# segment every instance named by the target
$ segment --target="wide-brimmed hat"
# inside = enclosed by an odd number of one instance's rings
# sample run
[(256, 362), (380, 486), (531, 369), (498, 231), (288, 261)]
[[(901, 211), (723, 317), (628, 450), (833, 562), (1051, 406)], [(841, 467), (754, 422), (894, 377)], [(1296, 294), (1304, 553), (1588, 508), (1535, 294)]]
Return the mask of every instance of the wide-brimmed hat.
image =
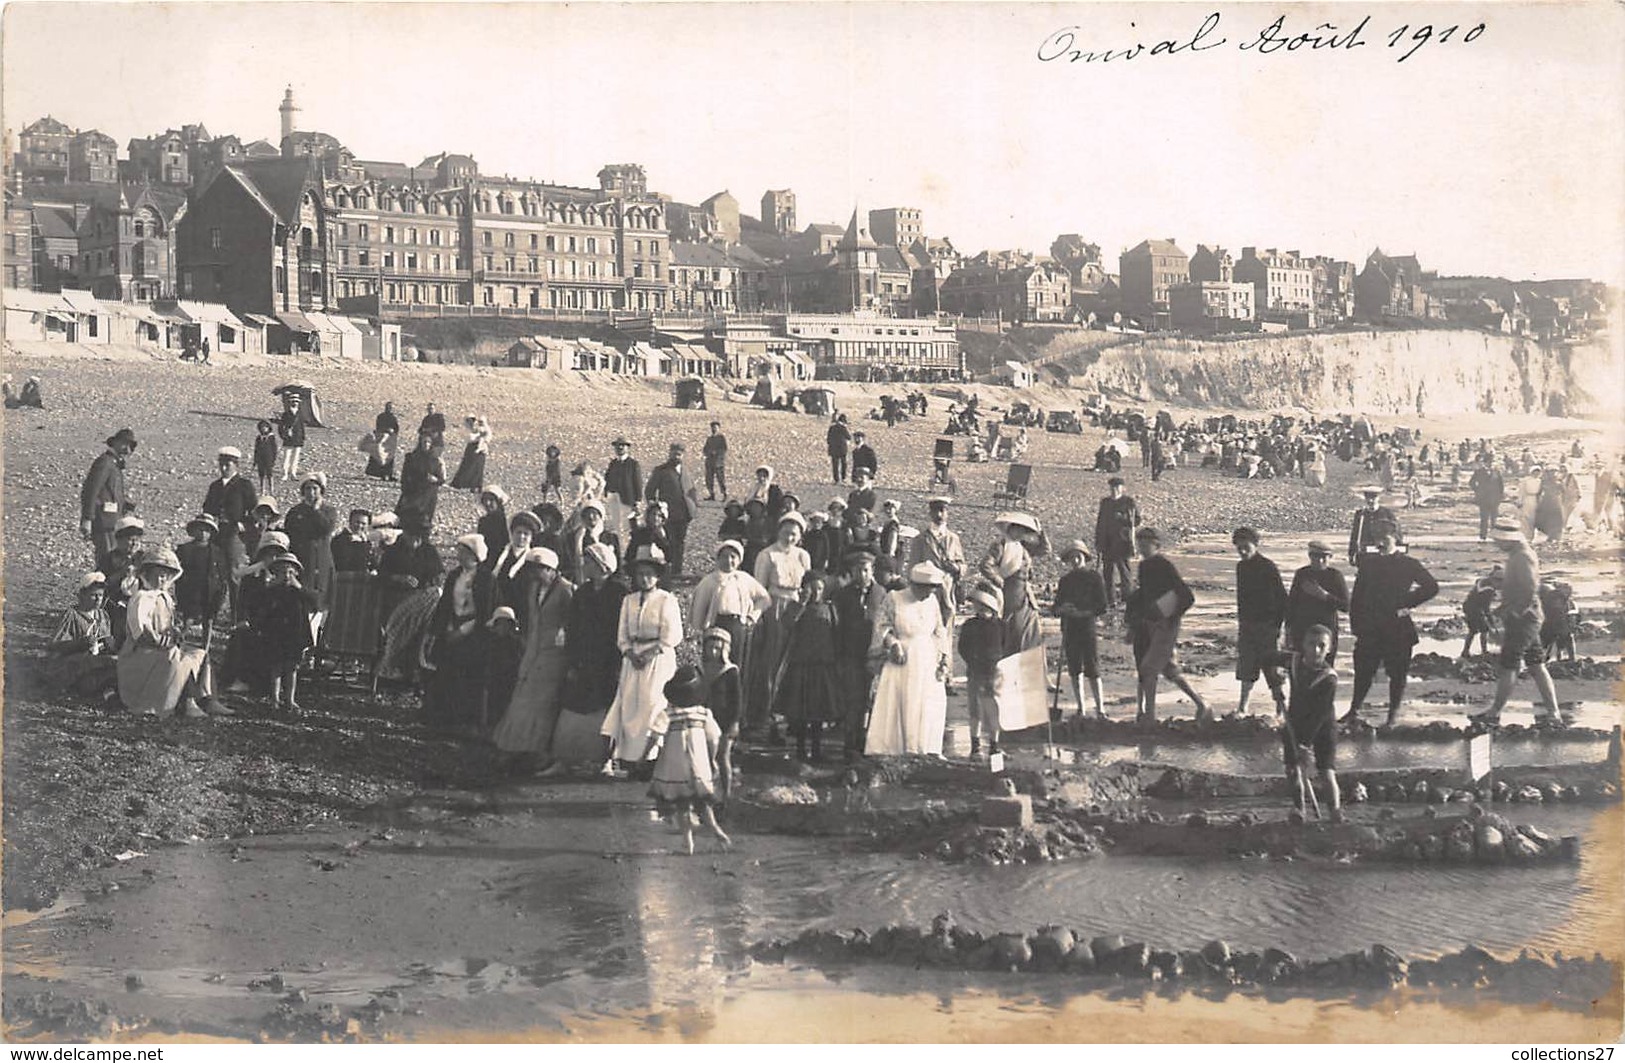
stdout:
[(800, 513), (796, 511), (790, 511), (780, 515), (776, 522), (776, 527), (781, 526), (786, 523), (796, 524), (804, 533), (807, 527), (807, 522), (805, 517)]
[(222, 459), (229, 459), (238, 462), (242, 460), (243, 456), (242, 452), (239, 448), (232, 446), (225, 446), (218, 449), (217, 454), (217, 460)]
[(105, 587), (106, 581), (105, 575), (99, 571), (91, 571), (82, 575), (77, 584), (77, 590), (82, 591), (95, 586), (101, 586)]
[(1075, 539), (1067, 543), (1060, 552), (1059, 556), (1063, 561), (1070, 556), (1078, 555), (1087, 560), (1093, 556), (1089, 546), (1082, 540)]
[(256, 552), (261, 555), (268, 549), (273, 548), (283, 551), (290, 550), (291, 541), (285, 532), (271, 530), (262, 534), (258, 542)]
[(925, 499), (927, 507), (947, 506), (951, 505), (953, 501), (951, 497), (944, 495), (932, 495)]
[(662, 688), (662, 693), (669, 705), (678, 708), (687, 708), (699, 705), (703, 702), (704, 686), (699, 670), (691, 665), (681, 665), (673, 676)]
[(1365, 486), (1357, 489), (1356, 493), (1365, 497), (1377, 497), (1383, 494), (1383, 488), (1379, 486)]
[(178, 573), (184, 571), (174, 550), (167, 546), (162, 546), (140, 553), (138, 560), (138, 568), (143, 570), (150, 567), (159, 567)]
[(759, 474), (766, 472), (771, 479), (775, 472), (774, 468), (771, 465), (761, 464), (755, 470), (755, 474)]
[(607, 573), (613, 574), (618, 569), (618, 561), (615, 550), (607, 544), (600, 542), (595, 542), (586, 547), (583, 553), (583, 558), (590, 558)]
[(469, 533), (456, 538), (456, 545), (460, 547), (466, 547), (474, 554), (477, 562), (484, 562), (488, 555), (488, 548), (483, 535), (476, 533)]
[(1013, 511), (999, 514), (994, 521), (995, 526), (1015, 526), (1034, 532), (1039, 532), (1041, 528), (1037, 518), (1029, 514), (1022, 512)]
[(719, 554), (725, 550), (731, 550), (742, 560), (744, 556), (745, 552), (743, 545), (737, 540), (729, 539), (718, 542), (712, 556)]
[(826, 523), (830, 520), (828, 512), (817, 510), (806, 513), (806, 518), (811, 522), (821, 522)]
[(666, 556), (664, 552), (657, 544), (647, 543), (639, 546), (634, 557), (629, 561), (629, 568), (639, 565), (648, 565), (653, 567), (658, 571), (664, 569), (666, 562)]
[(517, 625), (517, 617), (515, 612), (510, 606), (498, 606), (493, 612), (487, 623), (487, 627), (494, 627), (499, 620), (507, 620)]
[(1139, 528), (1135, 533), (1134, 537), (1136, 541), (1156, 543), (1160, 545), (1162, 541), (1160, 533), (1156, 528), (1147, 526)]
[(912, 566), (908, 571), (909, 582), (914, 584), (938, 586), (944, 583), (944, 573), (934, 565), (928, 562), (921, 562)]
[(560, 560), (557, 552), (547, 547), (533, 547), (528, 549), (524, 555), (525, 563), (550, 568), (556, 571), (560, 565)]
[(516, 527), (523, 526), (529, 528), (533, 534), (541, 533), (542, 527), (542, 522), (540, 517), (532, 511), (526, 510), (519, 510), (511, 516), (508, 523), (510, 530)]
[(704, 632), (702, 642), (708, 642), (717, 641), (721, 642), (727, 647), (731, 648), (732, 638), (731, 632), (727, 628), (713, 626)]
[(294, 566), (299, 571), (303, 572), (303, 565), (299, 558), (293, 553), (284, 551), (278, 554), (268, 560), (268, 568), (275, 568), (276, 566), (286, 564)]
[(499, 485), (494, 484), (484, 487), (480, 493), (480, 498), (489, 497), (494, 498), (504, 507), (509, 503), (510, 498), (507, 492)]
[(377, 529), (397, 528), (400, 524), (399, 515), (392, 511), (385, 511), (372, 516), (372, 526)]
[(1522, 544), (1528, 541), (1522, 529), (1517, 525), (1498, 521), (1494, 526), (1490, 537), (1492, 541), (1500, 543), (1511, 543)]
[(606, 511), (604, 505), (600, 502), (594, 499), (589, 499), (581, 504), (578, 511), (583, 514), (589, 511), (596, 511), (600, 517), (604, 516)]
[(142, 519), (132, 514), (125, 514), (116, 521), (114, 528), (115, 537), (131, 530), (144, 531), (144, 523)]
[(137, 440), (132, 428), (125, 427), (117, 431), (114, 435), (107, 438), (104, 444), (110, 448), (121, 442), (128, 444), (133, 451), (137, 446)]
[(202, 525), (208, 527), (211, 532), (218, 532), (219, 528), (218, 520), (212, 515), (205, 513), (193, 517), (185, 524), (185, 530), (190, 532), (194, 526)]
[(328, 481), (326, 473), (318, 471), (307, 474), (301, 481), (300, 486), (302, 492), (303, 486), (314, 483), (325, 493), (327, 489)]
[(257, 499), (254, 509), (269, 508), (273, 514), (279, 514), (280, 510), (279, 505), (275, 497), (270, 495), (262, 495)]
[(976, 588), (969, 597), (972, 602), (986, 605), (996, 612), (1002, 612), (1003, 608), (1002, 593), (996, 588), (984, 585)]

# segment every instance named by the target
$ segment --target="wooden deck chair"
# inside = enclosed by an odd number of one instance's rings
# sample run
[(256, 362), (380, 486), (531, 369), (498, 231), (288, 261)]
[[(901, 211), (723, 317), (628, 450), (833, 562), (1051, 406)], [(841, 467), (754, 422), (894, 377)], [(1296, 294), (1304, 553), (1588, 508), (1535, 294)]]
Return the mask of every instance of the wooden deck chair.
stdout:
[(374, 696), (377, 689), (376, 669), (382, 646), (384, 624), (406, 590), (367, 572), (337, 572), (335, 578), (332, 609), (322, 631), (322, 639), (316, 655), (322, 659), (358, 660), (366, 669), (368, 686)]
[(994, 500), (1002, 502), (1026, 500), (1029, 496), (1029, 491), (1032, 475), (1032, 466), (1027, 464), (1010, 464), (1006, 480), (1002, 487), (995, 485)]

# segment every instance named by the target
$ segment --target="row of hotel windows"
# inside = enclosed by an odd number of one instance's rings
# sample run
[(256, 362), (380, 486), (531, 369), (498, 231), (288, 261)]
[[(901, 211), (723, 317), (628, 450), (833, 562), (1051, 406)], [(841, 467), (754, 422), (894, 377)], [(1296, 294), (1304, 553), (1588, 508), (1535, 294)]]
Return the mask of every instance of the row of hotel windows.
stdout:
[[(484, 286), (480, 290), (481, 305), (539, 308), (604, 310), (623, 308), (626, 300), (625, 293), (615, 291), (529, 288)], [(389, 282), (382, 285), (383, 302), (390, 303), (461, 305), (462, 301), (461, 286), (454, 284), (426, 284)], [(369, 294), (380, 289), (376, 283), (340, 280), (337, 285), (339, 298)], [(632, 297), (636, 309), (665, 309), (664, 292), (635, 292)]]
[[(562, 241), (554, 235), (541, 236), (532, 232), (528, 237), (528, 249), (555, 252), (562, 250), (569, 253), (599, 254), (599, 238), (589, 236), (580, 240), (574, 235), (565, 236)], [(427, 231), (426, 243), (434, 247), (443, 243), (442, 233), (450, 233), (444, 242), (453, 246), (462, 244), (461, 230), (432, 228)], [(415, 227), (405, 227), (400, 231), (401, 243), (414, 245), (419, 243), (420, 230)], [(397, 242), (397, 231), (394, 225), (383, 225), (381, 243), (392, 244)], [(502, 247), (513, 248), (518, 247), (517, 234), (505, 231), (502, 235)], [(371, 230), (368, 223), (357, 223), (357, 239), (364, 241), (371, 239)], [(485, 247), (494, 247), (494, 235), (492, 231), (482, 229), (480, 244)], [(341, 221), (338, 225), (338, 238), (342, 241), (350, 238), (350, 224)], [(652, 239), (648, 241), (648, 254), (657, 256), (660, 251), (660, 241)], [(619, 251), (616, 238), (608, 238), (606, 252), (613, 255)], [(644, 241), (639, 238), (632, 241), (634, 254), (642, 255), (644, 251)]]
[[(540, 217), (559, 223), (614, 226), (619, 223), (612, 211), (579, 208), (574, 206), (539, 205), (534, 199), (523, 197), (517, 203), (510, 197), (500, 197), (494, 201), (488, 194), (477, 197), (476, 208), (480, 213)], [(364, 192), (352, 195), (340, 190), (331, 194), (330, 208), (372, 210), (372, 198)], [(625, 220), (626, 227), (656, 229), (662, 227), (658, 209), (627, 209)], [(379, 196), (377, 209), (388, 212), (419, 213), (419, 199), (412, 195), (397, 200), (395, 196)], [(451, 197), (445, 201), (445, 214), (460, 215), (465, 211), (461, 198)], [(442, 214), (441, 198), (431, 196), (424, 199), (425, 212), (431, 215)]]
[[(546, 272), (549, 277), (617, 278), (621, 275), (618, 265), (612, 262), (566, 260), (562, 265), (557, 259), (547, 259)], [(414, 272), (420, 269), (420, 258), (417, 252), (408, 252), (398, 255), (391, 250), (381, 253), (379, 265), (386, 270), (401, 269)], [(435, 253), (425, 256), (427, 272), (462, 271), (468, 269), (467, 260), (463, 255), (442, 255)], [(355, 266), (369, 268), (373, 266), (372, 251), (361, 249), (356, 251)], [(526, 267), (523, 272), (538, 274), (542, 271), (541, 260), (530, 255), (525, 261)], [(517, 258), (507, 257), (502, 260), (501, 270), (508, 273), (521, 272)], [(338, 254), (339, 266), (351, 266), (350, 249), (340, 247)], [(493, 256), (485, 255), (482, 259), (482, 268), (488, 272), (499, 268)], [(633, 266), (633, 277), (645, 278), (645, 266), (640, 263)], [(661, 265), (653, 262), (650, 266), (652, 279), (661, 279)]]

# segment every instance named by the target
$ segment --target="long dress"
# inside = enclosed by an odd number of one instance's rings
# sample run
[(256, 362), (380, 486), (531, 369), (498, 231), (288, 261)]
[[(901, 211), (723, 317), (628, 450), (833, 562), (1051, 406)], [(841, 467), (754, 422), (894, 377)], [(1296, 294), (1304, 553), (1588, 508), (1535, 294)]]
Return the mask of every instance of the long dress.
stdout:
[(530, 607), (528, 623), (525, 629), (525, 646), (512, 696), (493, 734), (494, 745), (503, 752), (549, 755), (553, 734), (562, 711), (565, 678), (570, 665), (570, 651), (567, 647), (566, 627), (571, 611), (574, 588), (566, 579), (555, 578)]
[(866, 753), (879, 755), (920, 754), (941, 754), (947, 706), (945, 685), (937, 676), (938, 662), (947, 649), (941, 611), (934, 597), (918, 600), (910, 588), (889, 593), (876, 624), (871, 653), (883, 652), (889, 634), (902, 644), (906, 658), (901, 665), (887, 657), (878, 682), (865, 748)]
[(762, 550), (756, 561), (754, 576), (771, 597), (772, 605), (763, 612), (750, 637), (749, 650), (744, 662), (745, 700), (745, 726), (764, 724), (771, 714), (771, 696), (778, 666), (783, 656), (787, 630), (785, 612), (796, 601), (802, 579), (812, 566), (809, 555), (800, 547), (782, 547), (776, 543)]
[[(663, 688), (676, 672), (677, 662), (675, 650), (683, 638), (680, 605), (674, 595), (658, 587), (646, 592), (635, 591), (628, 593), (621, 606), (617, 642), (623, 656), (617, 693), (601, 729), (601, 734), (611, 737), (616, 757), (622, 760), (636, 760), (642, 756), (650, 731), (650, 722), (655, 712), (666, 705)], [(642, 668), (636, 668), (626, 655), (633, 649), (645, 650), (658, 646), (656, 656)]]
[(836, 618), (833, 606), (828, 600), (804, 604), (785, 615), (787, 636), (781, 674), (773, 706), (792, 724), (839, 721), (845, 716), (836, 663), (835, 640)]
[(663, 706), (654, 713), (650, 722), (650, 733), (665, 735), (655, 766), (649, 793), (661, 813), (685, 810), (694, 805), (716, 802), (717, 793), (713, 753), (721, 739), (721, 730), (707, 707), (699, 705), (690, 707)]
[(604, 745), (601, 728), (615, 696), (621, 661), (617, 641), (621, 607), (627, 592), (624, 585), (613, 579), (597, 584), (589, 582), (575, 588), (567, 630), (567, 646), (575, 678), (568, 684), (563, 704), (564, 711), (558, 718), (551, 739), (550, 755), (560, 762), (597, 764), (603, 761)]
[(488, 436), (485, 432), (473, 431), (470, 436), (457, 470), (450, 485), (456, 489), (478, 491), (483, 490), (488, 443)]
[(196, 679), (206, 660), (204, 648), (179, 645), (175, 633), (175, 608), (173, 599), (167, 591), (143, 588), (132, 595), (126, 610), (127, 638), (118, 660), (117, 673), (120, 699), (131, 713), (153, 715), (167, 712), (175, 708), (188, 681)]
[(369, 458), (364, 475), (382, 479), (392, 478), (395, 474), (394, 466), (400, 431), (398, 419), (392, 414), (381, 412), (375, 420), (373, 435), (373, 445), (369, 452)]
[(332, 609), (333, 585), (335, 581), (335, 564), (332, 551), (332, 539), (339, 522), (336, 509), (326, 502), (314, 507), (302, 502), (289, 509), (282, 526), (289, 539), (292, 552), (298, 557), (303, 567), (302, 585), (316, 594), (317, 600), (313, 608), (318, 613), (326, 613)]
[(410, 452), (405, 458), (400, 476), (401, 492), (395, 508), (402, 526), (410, 526), (415, 523), (432, 529), (438, 501), (439, 488), (445, 477), (444, 466), (438, 454), (431, 450), (416, 449)]

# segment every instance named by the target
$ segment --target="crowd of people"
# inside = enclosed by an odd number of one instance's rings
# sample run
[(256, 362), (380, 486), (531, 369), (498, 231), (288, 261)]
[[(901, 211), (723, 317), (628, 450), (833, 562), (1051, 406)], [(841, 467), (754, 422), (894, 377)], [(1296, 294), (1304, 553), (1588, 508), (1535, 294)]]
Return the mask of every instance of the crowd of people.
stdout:
[[(298, 687), (316, 658), (359, 625), (375, 644), (377, 677), (418, 690), (429, 722), (494, 744), (508, 771), (554, 775), (570, 772), (651, 778), (661, 808), (694, 811), (724, 841), (710, 810), (734, 785), (733, 747), (740, 739), (793, 745), (797, 758), (820, 760), (837, 735), (843, 757), (943, 753), (955, 651), (963, 663), (973, 756), (1000, 753), (999, 662), (1043, 645), (1034, 563), (1055, 551), (1041, 522), (1029, 512), (998, 513), (985, 552), (968, 554), (947, 494), (929, 497), (921, 528), (904, 525), (899, 502), (877, 495), (880, 460), (864, 435), (835, 413), (826, 431), (832, 481), (850, 490), (811, 510), (770, 464), (758, 465), (740, 496), (728, 496), (726, 438), (715, 420), (702, 449), (708, 500), (725, 502), (703, 577), (690, 575), (691, 529), (702, 510), (681, 440), (646, 477), (625, 435), (613, 437), (603, 471), (581, 460), (565, 480), (561, 448), (549, 445), (540, 499), (524, 507), (487, 479), (493, 434), (485, 418), (469, 416), (458, 470), (445, 472), (446, 419), (430, 404), (403, 459), (399, 418), (387, 402), (361, 443), (367, 477), (400, 483), (393, 512), (353, 508), (341, 519), (323, 472), (300, 472), (302, 424), (297, 393), (278, 419), (258, 422), (252, 458), (257, 485), (242, 474), (243, 452), (225, 445), (181, 545), (148, 544), (123, 472), (139, 444), (128, 427), (109, 437), (82, 485), (81, 532), (94, 545), (96, 568), (82, 576), (49, 650), (52, 669), (80, 691), (113, 691), (129, 712), (198, 718), (236, 715), (224, 693), (257, 694), (279, 713), (299, 714)], [(1354, 638), (1352, 693), (1343, 723), (1359, 716), (1380, 668), (1388, 676), (1387, 726), (1397, 723), (1418, 633), (1410, 615), (1440, 590), (1373, 485), (1351, 518), (1347, 581), (1326, 542), (1307, 543), (1307, 562), (1286, 581), (1253, 527), (1235, 529), (1238, 712), (1262, 677), (1283, 723), (1285, 761), (1294, 770), (1311, 750), (1336, 805), (1334, 699), (1342, 613)], [(1060, 621), (1062, 658), (1076, 712), (1106, 716), (1099, 647), (1108, 628), (1132, 646), (1138, 720), (1156, 720), (1162, 679), (1186, 694), (1202, 720), (1213, 712), (1181, 672), (1176, 645), (1195, 596), (1118, 474), (1110, 477), (1091, 542), (1069, 540), (1057, 552), (1064, 570), (1046, 611)], [(1496, 721), (1522, 666), (1533, 675), (1549, 723), (1562, 722), (1546, 661), (1551, 607), (1525, 527), (1500, 520), (1494, 456), (1479, 448), (1471, 488), (1504, 560), (1469, 596), (1469, 639), (1485, 641), (1498, 598), (1500, 680), (1486, 722)], [(1353, 430), (1294, 437), (1291, 424), (1250, 438), (1240, 423), (1210, 442), (1294, 471), (1318, 442), (1354, 461)], [(434, 544), (443, 486), (478, 496), (475, 527), (456, 530), (450, 570)], [(298, 482), (299, 501), (283, 513), (272, 492), (280, 444), (283, 479)]]

